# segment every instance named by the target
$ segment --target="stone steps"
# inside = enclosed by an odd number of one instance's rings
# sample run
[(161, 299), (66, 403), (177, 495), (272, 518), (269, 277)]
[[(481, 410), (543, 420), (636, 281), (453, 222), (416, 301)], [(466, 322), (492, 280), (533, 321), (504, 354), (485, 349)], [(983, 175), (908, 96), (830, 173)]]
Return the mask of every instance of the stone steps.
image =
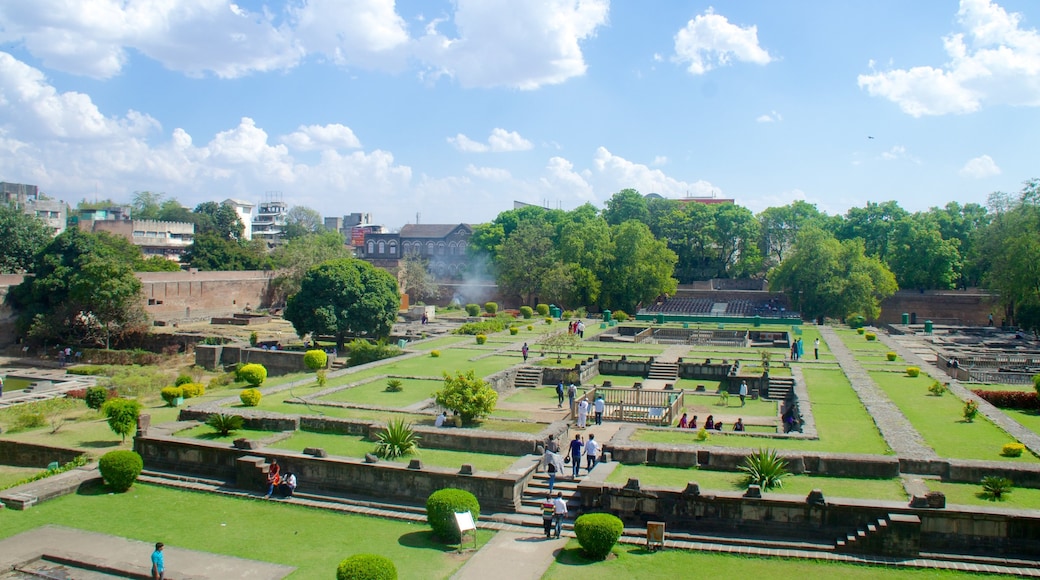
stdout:
[(647, 377), (649, 380), (676, 381), (678, 378), (679, 367), (678, 363), (660, 362), (656, 361), (651, 364)]
[(787, 377), (770, 377), (764, 398), (771, 400), (782, 400), (786, 399), (795, 386), (795, 382), (793, 378)]
[(536, 388), (542, 386), (542, 369), (538, 367), (522, 366), (517, 369), (517, 373), (514, 380), (514, 388)]

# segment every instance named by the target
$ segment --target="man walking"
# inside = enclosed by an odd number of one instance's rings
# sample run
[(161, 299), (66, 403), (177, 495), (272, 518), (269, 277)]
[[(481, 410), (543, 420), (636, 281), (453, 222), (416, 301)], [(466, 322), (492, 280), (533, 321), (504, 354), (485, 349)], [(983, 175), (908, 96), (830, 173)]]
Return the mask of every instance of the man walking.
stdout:
[(577, 427), (582, 429), (586, 428), (587, 424), (587, 417), (589, 409), (589, 404), (587, 397), (583, 397), (578, 406)]
[(817, 361), (819, 358), (819, 352), (820, 340), (821, 339), (817, 338), (814, 341), (814, 357)]
[(748, 394), (748, 386), (746, 380), (742, 380), (739, 389), (739, 396), (742, 407), (745, 406), (745, 399)]
[(594, 440), (595, 435), (591, 433), (585, 446), (586, 462), (587, 460), (586, 467), (587, 473), (591, 473), (591, 471), (596, 465), (599, 452), (599, 444)]
[(575, 400), (577, 392), (576, 386), (572, 382), (568, 387), (567, 391), (569, 403), (569, 408), (571, 413), (575, 413)]
[(598, 394), (594, 404), (595, 416), (595, 425), (602, 425), (602, 420), (605, 409), (605, 402), (602, 396)]
[(529, 347), (527, 343), (525, 342), (522, 347), (522, 354), (524, 362), (526, 363), (528, 359), (529, 351)]
[(555, 514), (555, 504), (552, 498), (551, 489), (549, 494), (541, 505), (543, 521), (543, 526), (546, 539), (550, 539), (552, 534), (552, 527)]
[(564, 387), (562, 381), (557, 383), (556, 391), (558, 398), (558, 408), (562, 409), (562, 405), (564, 398)]
[(164, 545), (161, 541), (155, 544), (155, 549), (151, 556), (152, 567), (151, 568), (151, 576), (153, 580), (163, 580), (164, 576), (164, 555), (163, 553)]
[(562, 492), (558, 492), (556, 498), (553, 503), (554, 505), (554, 510), (555, 538), (559, 539), (561, 535), (563, 519), (565, 518), (568, 512), (566, 502), (562, 496)]
[(572, 468), (572, 479), (577, 479), (579, 473), (581, 457), (583, 449), (583, 445), (580, 434), (576, 434), (574, 439), (570, 443), (570, 456)]

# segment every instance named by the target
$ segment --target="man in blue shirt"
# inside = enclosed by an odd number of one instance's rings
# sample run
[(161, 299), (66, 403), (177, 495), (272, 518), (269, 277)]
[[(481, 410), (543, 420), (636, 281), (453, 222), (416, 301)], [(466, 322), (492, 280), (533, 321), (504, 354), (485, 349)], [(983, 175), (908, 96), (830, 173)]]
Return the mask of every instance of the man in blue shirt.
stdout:
[(153, 580), (163, 580), (164, 576), (164, 556), (163, 552), (164, 544), (160, 542), (155, 544), (155, 549), (151, 556), (152, 568), (152, 576)]
[(577, 479), (579, 471), (583, 447), (583, 443), (580, 434), (576, 434), (574, 439), (570, 443), (570, 455), (572, 467), (572, 479)]

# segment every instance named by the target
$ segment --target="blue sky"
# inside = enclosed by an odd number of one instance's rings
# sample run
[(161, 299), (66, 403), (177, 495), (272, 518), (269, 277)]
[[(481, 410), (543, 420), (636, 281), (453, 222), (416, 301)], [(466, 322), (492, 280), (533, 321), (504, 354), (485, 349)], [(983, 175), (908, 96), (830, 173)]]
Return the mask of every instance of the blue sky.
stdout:
[(1040, 4), (1024, 1), (756, 1), (460, 0), (453, 1), (301, 0), (282, 2), (207, 0), (36, 0), (0, 4), (0, 180), (38, 184), (49, 195), (72, 202), (97, 196), (127, 203), (136, 190), (159, 191), (188, 205), (231, 197), (257, 202), (278, 191), (287, 204), (309, 206), (328, 216), (365, 211), (392, 230), (411, 223), (484, 223), (519, 201), (569, 209), (588, 201), (600, 208), (613, 193), (628, 187), (669, 197), (718, 195), (756, 211), (802, 199), (833, 215), (870, 201), (896, 200), (911, 212), (952, 201), (984, 203), (992, 191), (1017, 191), (1024, 180), (1038, 176), (1034, 140), (1040, 126)]

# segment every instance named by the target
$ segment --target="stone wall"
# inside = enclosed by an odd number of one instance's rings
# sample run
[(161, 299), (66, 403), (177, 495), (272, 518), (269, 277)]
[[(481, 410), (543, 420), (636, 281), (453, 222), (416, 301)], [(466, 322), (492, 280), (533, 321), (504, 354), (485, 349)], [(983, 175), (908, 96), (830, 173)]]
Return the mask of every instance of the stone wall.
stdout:
[(222, 443), (155, 436), (138, 436), (133, 447), (143, 458), (146, 469), (156, 469), (207, 476), (233, 482), (237, 487), (259, 491), (263, 489), (263, 464), (277, 458), (283, 472), (293, 472), (299, 479), (299, 490), (358, 495), (423, 505), (431, 492), (447, 487), (453, 487), (469, 491), (476, 496), (484, 510), (515, 512), (519, 506), (523, 487), (533, 474), (536, 463), (533, 459), (527, 467), (501, 473), (475, 472), (471, 475), (460, 475), (459, 470), (433, 467), (411, 469), (404, 465), (381, 462), (371, 463), (349, 458), (320, 458), (293, 452), (271, 449), (241, 450)]
[(972, 325), (983, 326), (988, 323), (988, 315), (992, 312), (996, 324), (1001, 323), (1002, 311), (998, 303), (998, 296), (984, 291), (924, 291), (902, 290), (881, 302), (881, 314), (877, 322), (883, 324), (899, 324), (903, 313), (915, 313), (918, 325), (929, 319), (938, 324)]
[(62, 464), (68, 463), (84, 453), (78, 450), (56, 447), (52, 447), (8, 440), (0, 440), (0, 465), (46, 469), (50, 463), (55, 462)]
[[(268, 376), (277, 376), (299, 372), (304, 372), (309, 370), (304, 363), (305, 353), (301, 351), (263, 350), (265, 349), (231, 345), (206, 345), (198, 344), (195, 348), (195, 364), (199, 365), (208, 370), (219, 370), (239, 364), (256, 363), (263, 365), (268, 370)], [(333, 363), (330, 357), (328, 364)]]
[(597, 354), (597, 356), (578, 361), (571, 368), (557, 368), (547, 367), (543, 369), (542, 376), (542, 385), (555, 385), (562, 381), (565, 385), (573, 382), (577, 385), (589, 384), (600, 373)]
[(618, 360), (612, 359), (603, 359), (599, 360), (599, 370), (600, 374), (613, 375), (647, 377), (649, 372), (651, 361), (647, 360), (628, 359), (625, 355)]
[(251, 309), (265, 308), (270, 306), (271, 289), (270, 282), (278, 273), (270, 271), (213, 272), (171, 272), (137, 273), (143, 284), (142, 292), (146, 311), (153, 320), (171, 321), (197, 319), (208, 319), (215, 316), (225, 316)]

